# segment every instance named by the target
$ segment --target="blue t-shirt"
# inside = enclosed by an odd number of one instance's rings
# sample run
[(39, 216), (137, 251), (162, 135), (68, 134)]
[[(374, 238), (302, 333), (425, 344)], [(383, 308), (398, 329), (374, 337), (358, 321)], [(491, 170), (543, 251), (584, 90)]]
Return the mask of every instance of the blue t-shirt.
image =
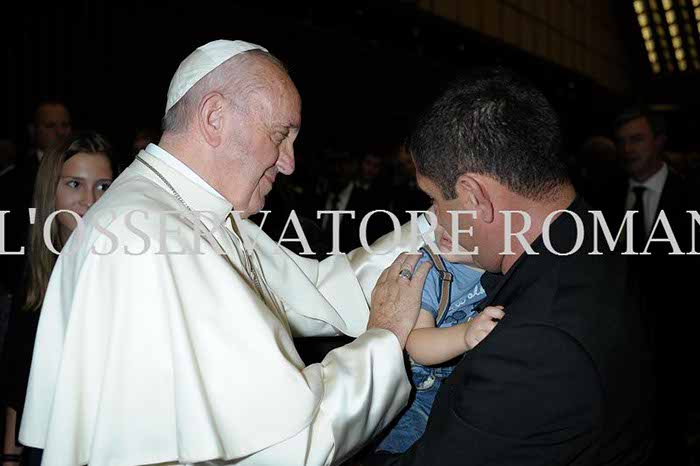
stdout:
[[(463, 264), (449, 262), (442, 259), (445, 268), (454, 276), (450, 288), (450, 297), (447, 310), (439, 322), (436, 321), (436, 327), (450, 327), (465, 322), (476, 313), (473, 308), (487, 296), (480, 282), (482, 272), (473, 269)], [(414, 385), (420, 390), (425, 390), (431, 388), (436, 380), (444, 379), (451, 373), (456, 365), (423, 366), (413, 362), (411, 366)], [(421, 308), (431, 313), (436, 320), (439, 305), (441, 292), (441, 284), (437, 267), (433, 266), (429, 272), (424, 286), (421, 303)], [(428, 254), (424, 252), (416, 267), (424, 262), (432, 262)]]
[[(450, 362), (436, 366), (423, 366), (411, 361), (412, 379), (417, 390), (418, 390), (409, 407), (402, 415), (398, 422), (384, 437), (377, 449), (394, 453), (404, 453), (424, 432), (431, 409), (439, 387), (444, 379), (453, 371), (455, 364)], [(454, 275), (450, 288), (449, 305), (443, 317), (436, 323), (436, 327), (450, 327), (466, 321), (476, 313), (474, 309), (479, 302), (485, 298), (486, 294), (480, 283), (481, 273), (462, 264), (450, 263), (443, 260), (446, 269)], [(422, 309), (432, 313), (436, 319), (440, 300), (441, 286), (438, 270), (435, 266), (428, 273), (422, 295)], [(428, 254), (424, 252), (418, 264), (428, 261), (432, 262)]]

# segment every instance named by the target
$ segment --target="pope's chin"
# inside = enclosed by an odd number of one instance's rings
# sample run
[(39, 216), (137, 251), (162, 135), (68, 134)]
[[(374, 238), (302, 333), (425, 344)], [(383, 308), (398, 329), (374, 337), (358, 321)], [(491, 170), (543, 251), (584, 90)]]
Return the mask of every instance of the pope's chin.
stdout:
[(266, 192), (259, 192), (250, 200), (247, 211), (249, 216), (255, 215), (261, 211), (265, 206), (266, 197), (269, 192), (269, 190)]
[(248, 205), (244, 210), (244, 219), (254, 215), (258, 213), (263, 209), (265, 201), (264, 197), (261, 199), (251, 199)]

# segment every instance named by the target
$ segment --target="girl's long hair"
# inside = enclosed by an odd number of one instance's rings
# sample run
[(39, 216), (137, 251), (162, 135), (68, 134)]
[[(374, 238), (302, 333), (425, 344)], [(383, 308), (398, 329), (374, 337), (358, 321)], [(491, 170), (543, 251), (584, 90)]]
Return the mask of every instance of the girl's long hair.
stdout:
[[(115, 167), (112, 161), (111, 146), (102, 136), (94, 132), (76, 133), (63, 143), (48, 151), (43, 157), (38, 168), (33, 197), (33, 205), (36, 209), (35, 223), (30, 227), (27, 266), (25, 270), (26, 286), (24, 306), (25, 310), (36, 311), (41, 308), (46, 292), (50, 276), (58, 257), (45, 244), (43, 234), (44, 224), (49, 215), (55, 211), (56, 193), (64, 163), (70, 158), (78, 153), (103, 154), (109, 159), (113, 172)], [(60, 236), (58, 222), (54, 218), (50, 232), (51, 242), (59, 252), (64, 246)]]

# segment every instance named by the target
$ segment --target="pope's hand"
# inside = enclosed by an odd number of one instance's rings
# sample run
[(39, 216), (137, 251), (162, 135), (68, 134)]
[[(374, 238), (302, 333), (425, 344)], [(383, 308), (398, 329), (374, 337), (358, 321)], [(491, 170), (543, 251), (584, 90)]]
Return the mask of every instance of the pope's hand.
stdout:
[[(393, 332), (397, 337), (402, 348), (404, 347), (408, 336), (415, 325), (419, 313), (423, 286), (429, 270), (432, 266), (431, 262), (425, 262), (414, 271), (415, 266), (422, 254), (411, 254), (403, 253), (380, 275), (371, 297), (371, 311), (367, 328), (382, 328)], [(405, 269), (412, 273), (412, 278), (408, 278), (400, 274)]]

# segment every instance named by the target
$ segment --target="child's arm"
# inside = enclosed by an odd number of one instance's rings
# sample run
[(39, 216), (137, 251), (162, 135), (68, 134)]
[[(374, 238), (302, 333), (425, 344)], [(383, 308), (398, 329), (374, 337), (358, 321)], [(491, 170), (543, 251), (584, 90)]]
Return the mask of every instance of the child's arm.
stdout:
[(434, 365), (448, 361), (473, 348), (496, 326), (497, 322), (491, 319), (501, 319), (504, 315), (503, 308), (499, 306), (494, 307), (489, 306), (472, 320), (451, 327), (435, 328), (435, 320), (432, 314), (425, 310), (421, 310), (416, 324), (413, 330), (409, 335), (406, 345), (406, 349), (413, 360), (417, 363), (423, 365)]

